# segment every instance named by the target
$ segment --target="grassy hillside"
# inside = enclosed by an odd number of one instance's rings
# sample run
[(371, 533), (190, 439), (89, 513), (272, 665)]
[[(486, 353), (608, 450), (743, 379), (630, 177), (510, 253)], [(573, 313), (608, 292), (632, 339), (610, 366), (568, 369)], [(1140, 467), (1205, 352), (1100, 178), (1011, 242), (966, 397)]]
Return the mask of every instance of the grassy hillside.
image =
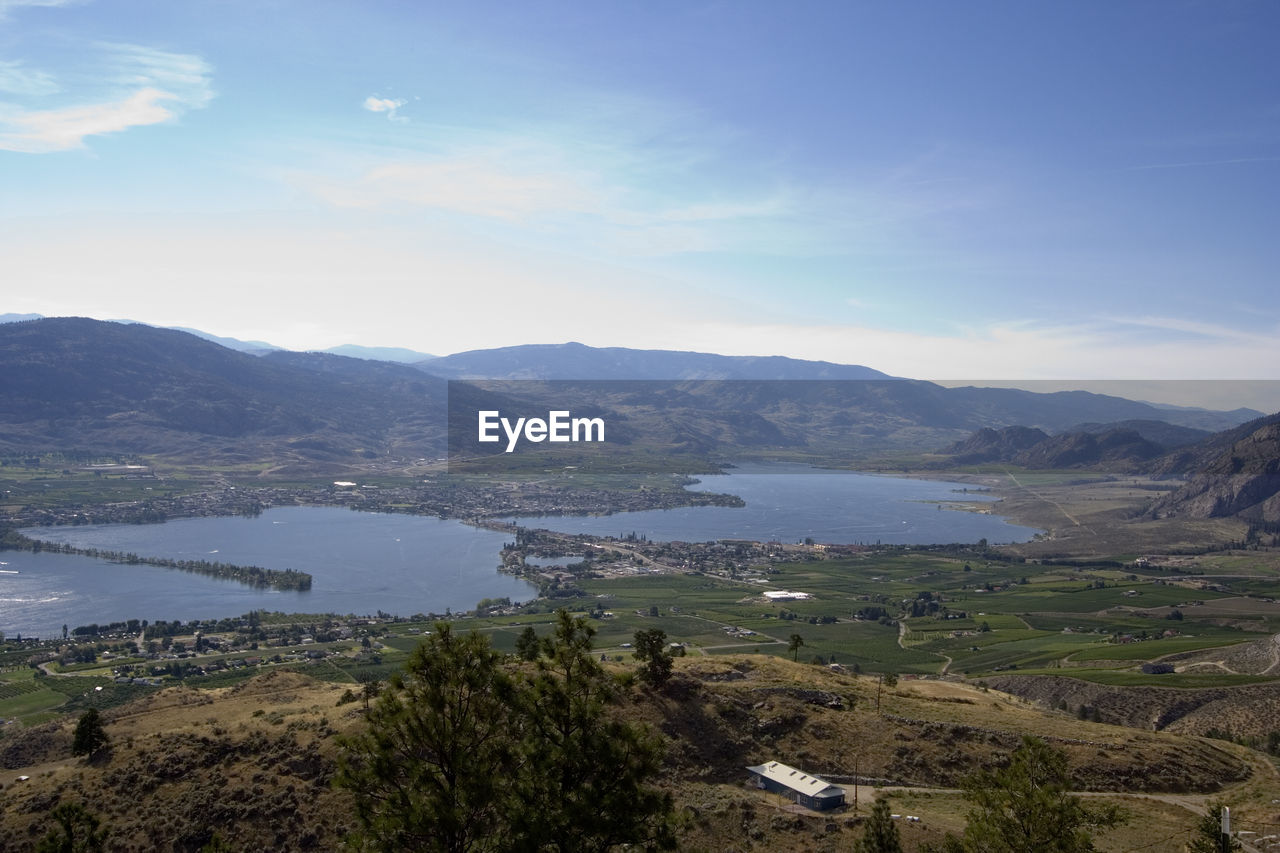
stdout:
[[(1232, 795), (1242, 820), (1280, 820), (1261, 806), (1280, 791), (1255, 754), (1231, 744), (1082, 722), (993, 691), (943, 682), (908, 682), (880, 691), (876, 680), (770, 657), (740, 655), (680, 659), (675, 677), (661, 693), (633, 688), (616, 712), (660, 730), (668, 744), (662, 782), (676, 795), (683, 850), (846, 850), (858, 835), (876, 785), (902, 811), (922, 818), (902, 829), (909, 850), (963, 824), (964, 803), (946, 789), (975, 768), (999, 762), (1025, 733), (1041, 735), (1068, 754), (1075, 787), (1105, 792), (1129, 792), (1134, 821), (1102, 839), (1101, 850), (1116, 850), (1190, 827), (1196, 806), (1215, 793)], [(171, 688), (103, 713), (113, 749), (92, 763), (69, 756), (72, 719), (51, 722), (0, 739), (1, 849), (25, 850), (47, 830), (51, 806), (61, 801), (80, 801), (111, 828), (112, 850), (197, 850), (217, 833), (235, 849), (330, 850), (354, 823), (346, 794), (330, 788), (339, 734), (363, 725), (360, 701), (341, 703), (344, 687), (279, 670), (232, 687), (213, 689)], [(852, 787), (855, 768), (860, 778), (861, 807), (823, 816), (805, 812), (745, 784), (744, 765), (779, 759)]]

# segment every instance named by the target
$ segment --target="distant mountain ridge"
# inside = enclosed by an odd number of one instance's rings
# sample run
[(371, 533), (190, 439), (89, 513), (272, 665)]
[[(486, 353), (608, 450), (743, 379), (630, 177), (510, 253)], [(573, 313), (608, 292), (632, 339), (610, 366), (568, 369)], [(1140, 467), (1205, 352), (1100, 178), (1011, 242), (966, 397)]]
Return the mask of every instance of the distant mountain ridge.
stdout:
[(415, 364), (434, 359), (437, 356), (401, 347), (387, 347), (365, 346), (350, 344), (343, 344), (323, 350), (324, 353), (367, 360), (385, 361), (404, 364)]
[[(211, 464), (253, 464), (279, 471), (323, 471), (379, 460), (393, 465), (442, 454), (446, 446), (448, 382), (415, 366), (326, 354), (277, 351), (252, 356), (181, 331), (76, 318), (43, 318), (0, 325), (0, 452), (75, 450), (206, 460)], [(533, 349), (559, 357), (559, 369), (594, 364), (596, 371), (629, 377), (646, 364), (673, 369), (682, 364), (695, 373), (798, 375), (829, 372), (870, 378), (736, 379), (530, 381), (517, 383), (461, 382), (456, 389), (470, 411), (505, 408), (516, 402), (543, 413), (559, 408), (598, 412), (610, 418), (612, 435), (645, 452), (703, 454), (723, 458), (748, 450), (787, 449), (844, 459), (887, 451), (927, 451), (985, 427), (997, 429), (1021, 422), (1051, 434), (1075, 424), (1157, 419), (1163, 412), (1146, 404), (1085, 392), (1036, 393), (1014, 389), (950, 388), (917, 380), (895, 379), (867, 368), (783, 359), (750, 359), (668, 351), (598, 350), (578, 344)], [(508, 362), (527, 347), (494, 352)], [(546, 357), (539, 369), (549, 369), (555, 359)]]
[[(367, 346), (345, 344), (318, 351), (355, 358), (410, 364), (436, 358), (437, 356), (406, 348)], [(186, 332), (230, 349), (254, 355), (261, 355), (284, 350), (284, 348), (264, 341), (247, 341), (232, 337), (216, 335), (199, 329), (182, 326), (154, 326)], [(50, 318), (37, 314), (0, 313), (0, 324)], [(123, 319), (106, 321), (127, 325), (154, 325)]]
[(686, 351), (646, 350), (611, 347), (599, 348), (571, 342), (563, 344), (538, 344), (469, 351), (421, 362), (416, 366), (435, 375), (451, 379), (540, 380), (886, 380), (894, 377), (868, 367), (779, 357), (729, 356)]
[(436, 453), (443, 445), (444, 383), (410, 367), (317, 354), (275, 352), (260, 356), (247, 355), (181, 331), (76, 318), (53, 318), (0, 325), (0, 449), (5, 451), (74, 450), (197, 456), (213, 464), (242, 462), (341, 466), (363, 458)]
[[(1152, 470), (1154, 462), (1176, 449), (1206, 440), (1214, 434), (1207, 431), (1149, 419), (1132, 419), (1117, 422), (1078, 424), (1052, 436), (1041, 430), (1019, 425), (998, 429), (985, 428), (943, 450), (943, 454), (951, 457), (950, 462), (959, 465), (998, 462), (1036, 469), (1093, 468), (1121, 473), (1142, 473)], [(1183, 471), (1165, 470), (1166, 475), (1182, 473)]]

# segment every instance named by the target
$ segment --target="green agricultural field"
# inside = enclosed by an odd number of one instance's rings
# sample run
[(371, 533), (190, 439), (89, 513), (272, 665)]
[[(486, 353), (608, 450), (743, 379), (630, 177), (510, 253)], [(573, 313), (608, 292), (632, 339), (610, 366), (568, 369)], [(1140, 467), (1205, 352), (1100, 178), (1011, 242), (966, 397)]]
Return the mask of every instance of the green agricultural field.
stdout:
[(1099, 637), (1087, 635), (1055, 634), (1042, 634), (1037, 636), (1014, 639), (1007, 642), (995, 642), (974, 652), (966, 648), (946, 651), (954, 659), (949, 671), (976, 674), (1012, 668), (1042, 667), (1061, 660), (1084, 646), (1099, 643)]
[(38, 679), (34, 677), (34, 670), (27, 669), (4, 674), (0, 679), (0, 718), (13, 719), (30, 724), (33, 716), (48, 712), (64, 704), (67, 700), (66, 694), (47, 688), (44, 683), (51, 679), (45, 678)]
[(1270, 677), (1223, 673), (1172, 673), (1160, 675), (1148, 675), (1134, 669), (1119, 670), (1109, 669), (1076, 668), (1068, 669), (1048, 668), (1019, 670), (1019, 675), (1050, 675), (1073, 678), (1085, 681), (1113, 686), (1150, 686), (1176, 688), (1211, 688), (1254, 684), (1275, 680)]
[(1108, 612), (1104, 617), (1093, 614), (1047, 612), (1026, 612), (1019, 615), (1026, 624), (1038, 630), (1059, 632), (1067, 629), (1081, 633), (1094, 631), (1105, 634), (1150, 631), (1157, 625), (1164, 625), (1161, 621), (1124, 612)]
[[(856, 664), (869, 670), (921, 673), (937, 673), (944, 662), (941, 657), (915, 648), (902, 648), (898, 643), (898, 627), (869, 621), (847, 621), (815, 625), (803, 622), (766, 619), (742, 621), (741, 627), (757, 632), (761, 637), (744, 641), (751, 647), (759, 646), (761, 653), (791, 656), (786, 646), (792, 634), (799, 634), (805, 642), (797, 658), (804, 661), (818, 655), (830, 660), (833, 654), (837, 663)], [(767, 645), (770, 637), (780, 641), (782, 645)], [(734, 649), (723, 649), (726, 653)]]
[(1197, 625), (1197, 635), (1156, 639), (1126, 644), (1108, 643), (1096, 647), (1083, 650), (1071, 655), (1068, 660), (1072, 662), (1080, 662), (1100, 660), (1133, 661), (1149, 661), (1171, 654), (1232, 645), (1249, 641), (1250, 637), (1241, 637), (1237, 632), (1231, 637), (1200, 634)]
[[(1175, 586), (1136, 582), (1102, 588), (1062, 586), (1040, 588), (1032, 584), (1000, 592), (960, 598), (969, 601), (978, 598), (994, 602), (990, 607), (1007, 612), (1050, 611), (1060, 613), (1094, 613), (1116, 607), (1140, 609), (1174, 606), (1196, 600), (1207, 601), (1228, 596), (1223, 593), (1187, 589)], [(1137, 593), (1130, 597), (1129, 590)]]

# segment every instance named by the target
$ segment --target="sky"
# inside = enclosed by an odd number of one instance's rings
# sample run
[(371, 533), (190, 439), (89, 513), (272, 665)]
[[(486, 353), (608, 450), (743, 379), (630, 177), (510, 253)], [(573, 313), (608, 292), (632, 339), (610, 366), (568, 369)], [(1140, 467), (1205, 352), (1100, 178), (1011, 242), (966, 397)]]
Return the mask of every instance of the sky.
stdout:
[(0, 0), (0, 312), (123, 318), (310, 350), (351, 343), (445, 353), (513, 344), (562, 342), (805, 358), (866, 365), (895, 375), (939, 379), (1280, 379), (1280, 64), (1274, 48), (1280, 5), (1268, 0), (1117, 0), (1102, 2), (664, 0), (593, 2), (331, 2), (324, 0)]

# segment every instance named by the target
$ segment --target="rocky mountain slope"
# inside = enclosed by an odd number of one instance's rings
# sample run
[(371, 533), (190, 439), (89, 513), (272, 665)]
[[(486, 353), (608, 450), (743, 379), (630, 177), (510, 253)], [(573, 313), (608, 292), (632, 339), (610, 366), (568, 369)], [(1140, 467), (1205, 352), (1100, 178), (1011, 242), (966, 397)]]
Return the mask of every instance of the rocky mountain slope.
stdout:
[(1088, 468), (1127, 473), (1139, 472), (1150, 462), (1168, 451), (1167, 447), (1146, 437), (1138, 429), (1116, 427), (1095, 432), (1072, 431), (1050, 436), (1042, 430), (1019, 426), (1000, 429), (984, 429), (942, 451), (952, 464), (976, 464), (998, 462), (1034, 469)]
[(1249, 423), (1187, 451), (1192, 463), (1199, 463), (1185, 484), (1156, 503), (1149, 512), (1152, 517), (1211, 518), (1237, 516), (1251, 521), (1280, 524), (1280, 414)]
[(1091, 714), (1095, 711), (1102, 722), (1142, 729), (1202, 736), (1211, 731), (1228, 733), (1236, 737), (1252, 737), (1264, 742), (1270, 732), (1280, 730), (1280, 683), (1272, 682), (1241, 686), (1197, 689), (1150, 687), (1115, 687), (1062, 676), (1026, 675), (1004, 675), (981, 679), (989, 687), (1038, 702), (1043, 708), (1055, 708), (1065, 704), (1070, 711), (1078, 713), (1081, 705)]

